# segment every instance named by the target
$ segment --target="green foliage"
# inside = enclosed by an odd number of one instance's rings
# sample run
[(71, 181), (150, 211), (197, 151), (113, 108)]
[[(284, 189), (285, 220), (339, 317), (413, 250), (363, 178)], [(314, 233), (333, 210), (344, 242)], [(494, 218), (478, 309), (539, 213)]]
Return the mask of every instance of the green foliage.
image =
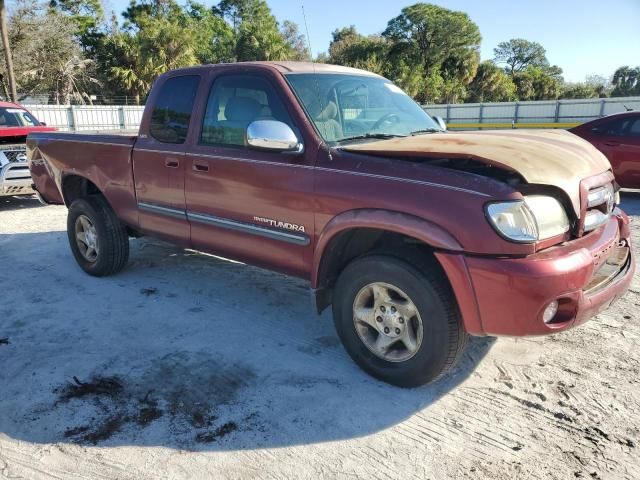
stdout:
[(400, 15), (390, 20), (382, 35), (363, 36), (352, 26), (335, 30), (329, 49), (329, 62), (370, 70), (391, 78), (420, 102), (456, 101), (465, 97), (466, 87), (474, 78), (479, 62), (479, 46), (481, 38), (478, 27), (465, 14), (422, 2), (403, 9)]
[(523, 70), (516, 73), (513, 77), (513, 82), (515, 83), (517, 95), (520, 100), (543, 100), (558, 99), (562, 90), (562, 77), (551, 75), (545, 68), (533, 66), (529, 66)]
[(470, 102), (497, 102), (512, 101), (517, 99), (516, 92), (516, 87), (509, 75), (508, 75), (492, 61), (485, 61), (480, 64), (476, 75), (468, 87), (468, 95), (466, 100)]
[(288, 57), (289, 60), (300, 61), (311, 61), (311, 53), (307, 45), (307, 41), (305, 36), (299, 32), (299, 28), (297, 24), (289, 20), (285, 20), (282, 25), (280, 30), (286, 44), (288, 45), (290, 53)]
[[(167, 70), (196, 64), (258, 60), (311, 60), (311, 55), (305, 37), (295, 23), (286, 20), (279, 24), (265, 0), (222, 0), (214, 7), (196, 0), (133, 0), (122, 14), (124, 22), (121, 26), (115, 14), (106, 20), (101, 0), (17, 0), (9, 22), (10, 38), (19, 90), (23, 92), (46, 92), (60, 101), (88, 98), (89, 94), (128, 95), (141, 99), (148, 93), (155, 78)], [(480, 62), (479, 51), (481, 36), (477, 25), (464, 13), (425, 3), (416, 3), (402, 9), (379, 35), (361, 35), (353, 25), (335, 30), (327, 52), (317, 56), (315, 61), (346, 65), (371, 71), (390, 78), (421, 103), (480, 102), (566, 98), (591, 98), (607, 96), (640, 95), (640, 68), (622, 67), (615, 72), (612, 83), (600, 77), (573, 84), (564, 84), (560, 67), (550, 65), (544, 48), (538, 43), (519, 38), (502, 42), (494, 49), (495, 61)]]
[(611, 95), (615, 97), (622, 97), (627, 96), (640, 95), (640, 67), (633, 68), (628, 66), (624, 66), (617, 69), (614, 74), (612, 80), (613, 89)]
[[(14, 68), (19, 93), (26, 95), (47, 93), (55, 103), (70, 103), (72, 99), (79, 101), (87, 101), (85, 92), (98, 82), (92, 75), (93, 60), (85, 58), (81, 49), (74, 39), (77, 27), (72, 18), (61, 14), (34, 0), (18, 0), (14, 6), (13, 13), (9, 21), (9, 38), (12, 48)], [(4, 60), (1, 68), (5, 70)]]
[(291, 48), (279, 30), (278, 22), (272, 14), (265, 0), (222, 0), (218, 7), (220, 11), (230, 22), (235, 33), (235, 57), (236, 61), (259, 60), (285, 60), (294, 56)]
[(85, 51), (93, 51), (99, 43), (102, 37), (100, 30), (100, 26), (104, 19), (104, 12), (102, 4), (100, 0), (49, 0), (49, 7), (53, 10), (67, 16), (72, 20), (76, 27), (75, 35)]
[(410, 68), (421, 74), (424, 80), (422, 87), (417, 87), (416, 99), (424, 102), (445, 101), (454, 102), (465, 96), (467, 86), (475, 75), (479, 62), (479, 49), (481, 37), (478, 27), (470, 19), (466, 13), (453, 11), (432, 4), (418, 3), (402, 9), (400, 15), (390, 20), (383, 35), (390, 43), (389, 56), (394, 60), (399, 69), (389, 68), (392, 78), (411, 78), (410, 84), (416, 84), (415, 74), (407, 74), (406, 69)]
[(522, 71), (529, 67), (537, 67), (543, 69), (549, 67), (549, 63), (546, 57), (546, 50), (538, 43), (519, 38), (499, 43), (494, 50), (494, 59), (496, 63), (502, 63), (506, 64), (505, 70), (513, 77), (517, 73)]

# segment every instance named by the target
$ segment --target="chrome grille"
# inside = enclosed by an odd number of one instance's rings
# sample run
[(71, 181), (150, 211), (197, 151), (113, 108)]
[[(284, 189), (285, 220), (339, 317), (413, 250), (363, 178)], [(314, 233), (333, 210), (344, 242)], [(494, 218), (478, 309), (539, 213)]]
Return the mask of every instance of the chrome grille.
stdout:
[(612, 182), (608, 184), (596, 187), (589, 190), (587, 200), (587, 209), (585, 213), (584, 224), (584, 231), (585, 233), (596, 229), (608, 221), (612, 213), (615, 206), (615, 192)]
[(14, 163), (26, 162), (27, 158), (26, 157), (26, 149), (21, 149), (19, 150), (1, 150), (1, 153), (5, 155), (5, 156), (9, 162)]

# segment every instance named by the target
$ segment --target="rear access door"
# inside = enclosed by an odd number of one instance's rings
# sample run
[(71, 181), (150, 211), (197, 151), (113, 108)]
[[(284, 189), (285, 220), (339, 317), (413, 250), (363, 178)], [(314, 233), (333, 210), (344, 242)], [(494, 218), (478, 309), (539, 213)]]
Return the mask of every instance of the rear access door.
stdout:
[(192, 112), (200, 81), (200, 75), (187, 74), (168, 78), (155, 88), (159, 90), (149, 100), (149, 106), (152, 110), (147, 128), (148, 133), (142, 133), (137, 140), (133, 153), (133, 164), (136, 192), (139, 211), (139, 221), (141, 230), (183, 246), (189, 246), (190, 232), (185, 210), (185, 144), (192, 117)]

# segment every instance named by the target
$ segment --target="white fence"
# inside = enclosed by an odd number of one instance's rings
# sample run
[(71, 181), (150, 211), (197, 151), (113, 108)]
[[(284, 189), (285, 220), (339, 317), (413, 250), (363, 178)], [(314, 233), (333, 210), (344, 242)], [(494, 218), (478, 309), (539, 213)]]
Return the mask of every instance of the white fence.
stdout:
[(129, 130), (138, 128), (141, 121), (144, 106), (70, 106), (48, 105), (28, 105), (27, 107), (38, 119), (50, 126), (56, 127), (62, 131), (111, 130)]
[(624, 106), (640, 111), (640, 97), (621, 97), (615, 98), (522, 102), (486, 103), (435, 105), (424, 105), (425, 110), (430, 114), (440, 116), (450, 125), (455, 128), (502, 128), (515, 124), (525, 128), (529, 124), (538, 124), (538, 126), (549, 126), (568, 127), (607, 115), (626, 111)]
[[(625, 106), (640, 111), (640, 97), (524, 102), (435, 105), (425, 105), (425, 109), (429, 114), (441, 116), (451, 128), (509, 128), (513, 125), (521, 128), (529, 126), (551, 126), (565, 128), (606, 115), (625, 111)], [(78, 106), (30, 105), (26, 107), (40, 120), (63, 131), (104, 130), (133, 130), (138, 128), (142, 117), (144, 106)]]

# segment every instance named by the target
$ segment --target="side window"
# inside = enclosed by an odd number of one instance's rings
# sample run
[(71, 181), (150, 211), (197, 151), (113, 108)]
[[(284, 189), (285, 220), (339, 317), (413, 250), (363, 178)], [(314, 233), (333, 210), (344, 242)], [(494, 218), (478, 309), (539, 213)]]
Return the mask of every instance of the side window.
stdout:
[(622, 119), (618, 119), (603, 125), (599, 128), (600, 132), (606, 135), (613, 136), (623, 136), (627, 130), (630, 122), (633, 119), (623, 118)]
[(194, 101), (197, 91), (200, 77), (194, 75), (169, 78), (163, 85), (157, 98), (151, 116), (150, 135), (162, 143), (183, 144), (186, 138), (191, 116)]
[(636, 138), (640, 138), (640, 117), (636, 117), (633, 121), (633, 123), (630, 127), (628, 131), (629, 136)]
[(267, 80), (258, 76), (237, 76), (231, 75), (221, 77), (215, 80), (210, 92), (203, 121), (200, 143), (209, 144), (244, 146), (246, 128), (252, 121), (268, 119), (280, 121), (292, 126), (292, 123), (283, 103), (277, 95), (275, 90)]

